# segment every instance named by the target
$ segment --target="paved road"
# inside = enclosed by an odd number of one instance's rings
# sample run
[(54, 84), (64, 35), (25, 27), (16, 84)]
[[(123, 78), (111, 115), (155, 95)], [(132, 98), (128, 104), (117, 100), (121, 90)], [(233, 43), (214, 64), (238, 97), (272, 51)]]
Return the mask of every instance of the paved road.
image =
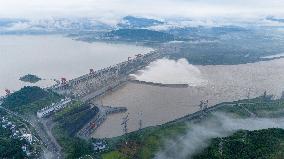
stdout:
[[(32, 125), (31, 122), (32, 121), (30, 121), (21, 115), (8, 109), (1, 106), (0, 106), (0, 110), (1, 109), (5, 110), (8, 114), (15, 116), (28, 123), (31, 125)], [(1, 102), (0, 104), (1, 105)]]
[[(41, 123), (41, 121), (37, 120), (35, 117), (30, 120), (19, 114), (1, 106), (2, 103), (0, 103), (0, 109), (2, 109), (6, 111), (7, 113), (20, 119), (27, 123), (32, 127), (33, 127), (37, 134), (40, 138), (42, 142), (42, 144), (46, 147), (42, 147), (42, 148), (44, 151), (44, 152), (49, 154), (47, 158), (48, 159), (61, 159), (63, 155), (61, 151), (62, 148), (60, 146), (55, 139), (50, 130), (46, 125), (46, 123)], [(43, 124), (43, 129), (40, 125), (40, 123)], [(28, 130), (31, 132), (33, 131)]]

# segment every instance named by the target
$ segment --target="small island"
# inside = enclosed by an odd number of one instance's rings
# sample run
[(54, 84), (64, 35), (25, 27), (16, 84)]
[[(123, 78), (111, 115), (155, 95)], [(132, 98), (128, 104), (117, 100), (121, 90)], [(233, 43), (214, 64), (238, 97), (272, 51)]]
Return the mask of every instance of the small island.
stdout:
[(27, 75), (26, 75), (22, 77), (21, 76), (19, 80), (23, 81), (24, 82), (36, 83), (37, 82), (41, 80), (41, 78), (37, 77), (39, 76), (29, 74)]

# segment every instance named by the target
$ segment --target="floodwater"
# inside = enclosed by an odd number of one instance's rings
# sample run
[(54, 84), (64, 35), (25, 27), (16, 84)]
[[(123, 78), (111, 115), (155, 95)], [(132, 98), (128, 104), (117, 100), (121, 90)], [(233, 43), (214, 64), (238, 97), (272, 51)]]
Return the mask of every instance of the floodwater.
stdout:
[[(5, 94), (5, 89), (9, 89), (15, 91), (26, 85), (35, 85), (43, 87), (49, 86), (55, 83), (53, 79), (59, 79), (63, 77), (67, 78), (67, 80), (88, 73), (90, 68), (97, 69), (107, 67), (126, 60), (128, 56), (133, 56), (139, 53), (146, 53), (153, 49), (149, 48), (132, 45), (107, 43), (98, 42), (90, 43), (80, 41), (76, 41), (69, 38), (57, 35), (20, 36), (8, 35), (6, 36), (0, 36), (0, 96)], [(20, 77), (27, 74), (34, 74), (44, 79), (46, 79), (34, 84), (25, 83), (19, 80)]]
[[(221, 102), (230, 101), (247, 98), (250, 93), (250, 98), (261, 95), (266, 91), (279, 97), (284, 89), (284, 59), (280, 59), (249, 64), (233, 65), (199, 66), (190, 65), (182, 59), (181, 61), (174, 61), (166, 59), (161, 59), (151, 64), (144, 70), (140, 71), (134, 76), (139, 80), (144, 80), (157, 82), (176, 83), (187, 83), (191, 86), (187, 88), (176, 88), (160, 87), (130, 83), (111, 93), (103, 97), (102, 100), (104, 105), (123, 106), (128, 107), (129, 118), (128, 127), (130, 132), (139, 129), (139, 120), (142, 120), (143, 127), (162, 124), (194, 112), (199, 109), (198, 105), (201, 100), (209, 100), (209, 105), (213, 105)], [(101, 138), (118, 136), (122, 134), (122, 118), (126, 116), (126, 113), (122, 114), (117, 114), (109, 116), (105, 123), (92, 135), (95, 137)], [(184, 77), (184, 73), (188, 76), (195, 76), (193, 77)], [(168, 69), (174, 65), (175, 69)]]

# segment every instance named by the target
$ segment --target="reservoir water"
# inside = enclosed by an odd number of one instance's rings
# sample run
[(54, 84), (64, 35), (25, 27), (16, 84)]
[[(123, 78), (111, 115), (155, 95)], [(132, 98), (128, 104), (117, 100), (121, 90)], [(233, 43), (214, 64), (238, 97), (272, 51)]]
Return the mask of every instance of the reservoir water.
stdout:
[[(128, 56), (133, 56), (139, 53), (146, 53), (153, 49), (150, 48), (132, 45), (96, 42), (90, 43), (72, 40), (71, 38), (55, 35), (26, 36), (0, 36), (0, 96), (5, 94), (5, 89), (10, 89), (11, 91), (15, 91), (26, 85), (35, 85), (45, 87), (54, 83), (54, 79), (59, 79), (63, 77), (67, 78), (67, 80), (88, 73), (90, 68), (97, 69), (103, 68), (126, 60)], [(34, 74), (44, 79), (46, 79), (34, 84), (25, 83), (19, 80), (20, 77), (29, 73)]]

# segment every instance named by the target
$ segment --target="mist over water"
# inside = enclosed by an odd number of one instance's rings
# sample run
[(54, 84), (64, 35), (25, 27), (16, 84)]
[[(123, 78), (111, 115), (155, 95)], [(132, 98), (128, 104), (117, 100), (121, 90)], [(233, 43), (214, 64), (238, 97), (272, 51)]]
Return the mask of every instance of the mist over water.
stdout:
[(153, 62), (143, 70), (141, 70), (137, 73), (130, 76), (136, 77), (135, 78), (135, 79), (143, 81), (159, 83), (168, 84), (187, 84), (191, 86), (197, 86), (206, 85), (207, 81), (203, 79), (202, 75), (200, 71), (196, 66), (189, 64), (187, 60), (183, 58), (176, 61), (175, 60), (171, 60), (164, 58), (165, 59), (160, 59)]
[(284, 118), (252, 118), (242, 119), (234, 117), (229, 116), (225, 114), (220, 113), (216, 113), (211, 120), (202, 123), (190, 125), (188, 131), (186, 135), (182, 136), (177, 140), (170, 140), (165, 142), (165, 148), (161, 151), (157, 153), (155, 159), (186, 159), (191, 157), (196, 153), (200, 152), (202, 149), (206, 148), (209, 144), (210, 139), (218, 137), (223, 137), (228, 136), (239, 130), (257, 130), (271, 128), (284, 128)]

